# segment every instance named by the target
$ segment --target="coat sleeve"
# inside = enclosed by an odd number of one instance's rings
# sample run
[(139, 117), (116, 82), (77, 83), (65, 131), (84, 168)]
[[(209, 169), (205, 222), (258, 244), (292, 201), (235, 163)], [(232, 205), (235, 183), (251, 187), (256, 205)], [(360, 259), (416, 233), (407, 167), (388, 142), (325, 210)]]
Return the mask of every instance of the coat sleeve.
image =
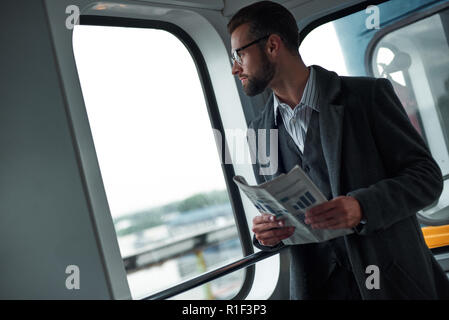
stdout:
[(253, 234), (253, 245), (263, 251), (267, 251), (271, 252), (272, 251), (276, 251), (284, 247), (285, 246), (283, 242), (282, 241), (276, 245), (274, 246), (265, 246), (259, 243), (259, 242), (255, 237)]
[(396, 95), (390, 82), (385, 79), (376, 79), (371, 98), (372, 103), (368, 111), (369, 121), (375, 142), (387, 172), (387, 177), (370, 186), (352, 191), (347, 195), (355, 197), (359, 201), (366, 223), (355, 229), (357, 233), (363, 235), (385, 229), (398, 222), (414, 215), (420, 210), (429, 205), (438, 199), (443, 189), (443, 182), (441, 170), (431, 155), (429, 150), (422, 138), (412, 125), (400, 101)]

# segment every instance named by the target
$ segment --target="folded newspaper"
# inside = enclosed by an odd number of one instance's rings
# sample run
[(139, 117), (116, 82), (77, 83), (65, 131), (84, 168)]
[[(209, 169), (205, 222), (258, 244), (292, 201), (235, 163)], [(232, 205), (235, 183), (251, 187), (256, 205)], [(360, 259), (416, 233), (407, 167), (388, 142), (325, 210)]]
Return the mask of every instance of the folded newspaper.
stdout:
[(282, 241), (286, 245), (320, 242), (352, 233), (353, 229), (339, 229), (335, 230), (325, 229), (313, 229), (304, 222), (306, 209), (327, 201), (325, 197), (316, 186), (297, 164), (288, 174), (282, 174), (272, 180), (263, 183), (255, 186), (249, 186), (246, 181), (242, 176), (235, 176), (233, 179), (238, 186), (248, 197), (260, 212), (274, 215), (278, 218), (285, 219), (286, 226), (295, 226), (295, 233), (290, 237)]

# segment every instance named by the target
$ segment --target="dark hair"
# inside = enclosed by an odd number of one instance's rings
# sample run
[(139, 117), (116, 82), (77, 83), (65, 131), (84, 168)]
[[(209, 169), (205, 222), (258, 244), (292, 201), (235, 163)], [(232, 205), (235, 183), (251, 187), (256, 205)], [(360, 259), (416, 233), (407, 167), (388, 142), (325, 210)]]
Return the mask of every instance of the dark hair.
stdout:
[(227, 26), (229, 34), (232, 34), (236, 28), (244, 24), (249, 23), (249, 30), (255, 39), (271, 34), (276, 34), (281, 38), (288, 50), (297, 55), (298, 55), (299, 39), (299, 33), (296, 21), (291, 12), (280, 4), (269, 1), (261, 1), (242, 8), (232, 17)]

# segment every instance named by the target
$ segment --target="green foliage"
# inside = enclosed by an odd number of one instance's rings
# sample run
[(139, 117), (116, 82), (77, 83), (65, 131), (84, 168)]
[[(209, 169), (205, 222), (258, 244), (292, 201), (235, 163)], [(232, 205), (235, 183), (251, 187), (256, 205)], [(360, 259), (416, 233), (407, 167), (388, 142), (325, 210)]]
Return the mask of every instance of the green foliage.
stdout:
[(229, 199), (226, 190), (221, 191), (214, 191), (207, 193), (202, 193), (194, 195), (182, 201), (178, 204), (177, 208), (179, 212), (183, 212), (206, 207), (213, 205), (229, 202)]
[(183, 200), (174, 202), (161, 206), (133, 213), (114, 219), (114, 224), (117, 225), (123, 221), (128, 221), (129, 225), (125, 228), (116, 230), (119, 237), (126, 235), (143, 231), (147, 229), (159, 226), (164, 224), (166, 215), (171, 213), (182, 212), (198, 209), (210, 206), (229, 202), (228, 194), (226, 190), (219, 190), (206, 193), (201, 193), (193, 195)]

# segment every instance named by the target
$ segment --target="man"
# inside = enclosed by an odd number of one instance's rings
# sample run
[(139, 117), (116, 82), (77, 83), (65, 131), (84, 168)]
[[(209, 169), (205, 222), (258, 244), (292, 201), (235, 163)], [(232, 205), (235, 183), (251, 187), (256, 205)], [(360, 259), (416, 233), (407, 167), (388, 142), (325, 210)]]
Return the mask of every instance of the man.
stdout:
[[(305, 67), (298, 52), (298, 31), (295, 19), (288, 10), (276, 3), (263, 1), (241, 9), (228, 24), (234, 61), (232, 71), (240, 80), (246, 94), (252, 96), (260, 93), (268, 87), (274, 92), (260, 116), (249, 124), (251, 129), (277, 129), (279, 150), (278, 171), (271, 176), (261, 175), (259, 162), (253, 166), (258, 184), (269, 180), (299, 164), (330, 201), (306, 211), (306, 222), (313, 228), (331, 229), (354, 228), (353, 234), (321, 243), (296, 245), (289, 248), (291, 258), (290, 275), (291, 299), (430, 299), (449, 298), (449, 281), (426, 245), (415, 213), (438, 199), (443, 187), (441, 171), (421, 138), (411, 124), (388, 80), (356, 77), (341, 77), (318, 66)], [(294, 230), (264, 213), (253, 220), (254, 244), (263, 250), (275, 250), (283, 245), (282, 240), (291, 236)], [(374, 287), (366, 286), (368, 266), (378, 267), (379, 285)]]

